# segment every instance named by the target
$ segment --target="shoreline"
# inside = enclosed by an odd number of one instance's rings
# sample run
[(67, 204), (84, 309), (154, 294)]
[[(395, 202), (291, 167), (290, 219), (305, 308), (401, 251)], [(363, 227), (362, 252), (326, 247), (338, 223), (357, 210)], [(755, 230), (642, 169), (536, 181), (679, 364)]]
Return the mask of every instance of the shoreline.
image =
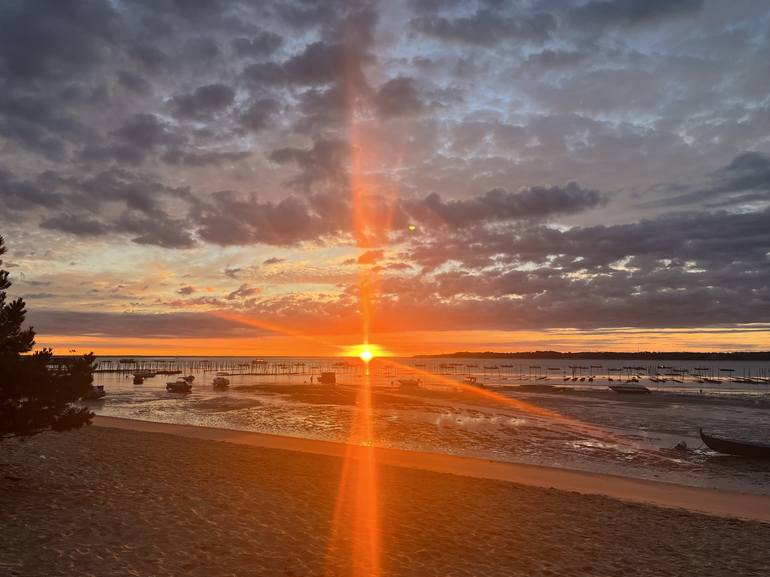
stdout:
[[(719, 517), (770, 523), (770, 496), (734, 492), (612, 475), (535, 465), (519, 464), (434, 453), (374, 447), (375, 460), (381, 465), (467, 477), (503, 481), (525, 486), (549, 488), (586, 495), (600, 495), (624, 502), (652, 505), (669, 509), (679, 509)], [(99, 427), (163, 434), (242, 445), (341, 458), (346, 456), (346, 444), (342, 443), (260, 433), (146, 421), (115, 417), (95, 416), (92, 425)]]

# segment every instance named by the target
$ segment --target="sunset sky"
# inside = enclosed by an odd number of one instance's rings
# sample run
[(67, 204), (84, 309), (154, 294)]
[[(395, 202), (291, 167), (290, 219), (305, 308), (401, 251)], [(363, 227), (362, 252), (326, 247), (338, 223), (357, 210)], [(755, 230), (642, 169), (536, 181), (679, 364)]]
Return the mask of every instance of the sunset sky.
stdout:
[(396, 354), (484, 350), (677, 350), (770, 349), (770, 3), (756, 0), (533, 0), (524, 2), (428, 0), (337, 1), (113, 0), (11, 0), (0, 3), (0, 229), (8, 248), (3, 265), (12, 275), (11, 295), (25, 297), (41, 346), (120, 354), (336, 354), (365, 338)]

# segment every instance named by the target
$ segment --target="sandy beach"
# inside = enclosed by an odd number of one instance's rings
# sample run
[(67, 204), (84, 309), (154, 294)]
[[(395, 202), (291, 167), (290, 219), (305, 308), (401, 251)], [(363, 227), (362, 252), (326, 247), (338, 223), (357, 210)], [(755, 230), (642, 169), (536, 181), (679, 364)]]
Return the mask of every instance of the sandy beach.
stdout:
[[(351, 575), (344, 548), (330, 554), (328, 549), (342, 461), (333, 455), (248, 445), (153, 432), (94, 426), (69, 434), (43, 434), (24, 442), (9, 442), (2, 445), (0, 493), (0, 574), (12, 576), (148, 576)], [(766, 575), (770, 570), (770, 524), (733, 519), (491, 479), (450, 474), (384, 464), (379, 470), (382, 575)]]

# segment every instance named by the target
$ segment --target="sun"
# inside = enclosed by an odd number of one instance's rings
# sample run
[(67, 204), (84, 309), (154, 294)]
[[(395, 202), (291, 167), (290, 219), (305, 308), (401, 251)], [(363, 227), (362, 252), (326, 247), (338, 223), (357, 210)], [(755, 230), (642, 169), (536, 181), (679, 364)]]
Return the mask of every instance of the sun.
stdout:
[(368, 348), (363, 348), (359, 354), (359, 358), (366, 363), (367, 363), (373, 359), (374, 355), (374, 354), (372, 350)]
[(353, 357), (357, 357), (365, 363), (368, 363), (377, 357), (387, 356), (388, 354), (379, 346), (369, 343), (361, 343), (363, 344), (354, 345), (346, 347), (345, 356)]

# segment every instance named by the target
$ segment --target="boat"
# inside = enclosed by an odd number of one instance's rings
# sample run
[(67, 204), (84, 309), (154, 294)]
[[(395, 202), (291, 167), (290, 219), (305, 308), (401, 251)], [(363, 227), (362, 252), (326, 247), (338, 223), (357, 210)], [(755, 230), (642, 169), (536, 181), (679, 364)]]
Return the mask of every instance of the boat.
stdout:
[(615, 385), (609, 385), (609, 388), (615, 392), (622, 394), (647, 394), (651, 393), (651, 390), (644, 386), (639, 384), (619, 384)]
[(464, 384), (474, 386), (483, 387), (485, 386), (481, 383), (477, 383), (477, 378), (474, 376), (467, 376), (463, 381)]
[(182, 377), (180, 378), (187, 382), (191, 384), (194, 380), (196, 378), (192, 375), (187, 375), (189, 376)]
[(745, 457), (770, 460), (770, 443), (765, 443), (749, 441), (739, 441), (707, 435), (701, 428), (699, 431), (700, 436), (705, 445), (714, 451), (726, 454)]
[(133, 380), (133, 384), (137, 385), (142, 384), (143, 384), (144, 380), (144, 377), (140, 375), (134, 375)]
[(230, 380), (222, 376), (218, 376), (213, 379), (212, 385), (214, 389), (219, 390), (224, 390), (228, 388), (230, 384)]
[(192, 388), (192, 384), (184, 378), (180, 377), (175, 381), (166, 383), (166, 387), (167, 391), (171, 392), (180, 393), (189, 393)]
[(318, 379), (318, 384), (327, 384), (332, 385), (336, 384), (336, 372), (322, 372)]
[(106, 395), (103, 385), (92, 385), (88, 393), (87, 393), (81, 398), (84, 400), (90, 400), (88, 401), (98, 400), (102, 398)]
[(399, 379), (398, 382), (401, 389), (414, 389), (419, 388), (420, 384), (421, 384), (421, 380), (417, 379)]

